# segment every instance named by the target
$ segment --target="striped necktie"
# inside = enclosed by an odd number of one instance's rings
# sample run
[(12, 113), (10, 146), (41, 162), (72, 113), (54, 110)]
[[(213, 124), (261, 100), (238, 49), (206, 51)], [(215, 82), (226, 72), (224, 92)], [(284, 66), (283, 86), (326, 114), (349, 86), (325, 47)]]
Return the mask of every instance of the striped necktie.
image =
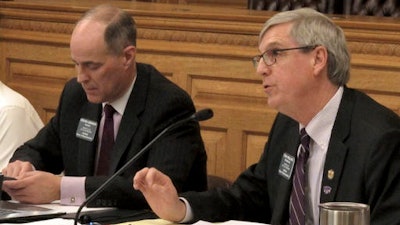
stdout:
[(304, 128), (300, 132), (301, 141), (300, 152), (298, 155), (296, 164), (295, 168), (295, 172), (293, 180), (293, 184), (290, 201), (289, 216), (289, 225), (305, 225), (305, 195), (306, 177), (305, 168), (309, 155), (309, 148), (310, 138), (306, 132)]

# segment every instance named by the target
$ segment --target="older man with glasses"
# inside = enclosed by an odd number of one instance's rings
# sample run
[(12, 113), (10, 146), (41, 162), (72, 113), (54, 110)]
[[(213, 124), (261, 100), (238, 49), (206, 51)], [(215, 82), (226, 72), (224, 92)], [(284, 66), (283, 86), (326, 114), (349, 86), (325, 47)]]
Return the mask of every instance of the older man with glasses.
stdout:
[(350, 70), (350, 59), (343, 31), (326, 16), (312, 9), (305, 8), (296, 10), (278, 13), (266, 22), (259, 36), (259, 50), (262, 54), (253, 58), (257, 73), (262, 80), (262, 86), (268, 98), (268, 105), (279, 111), (271, 131), (264, 151), (258, 163), (251, 166), (239, 176), (230, 188), (201, 192), (191, 192), (178, 195), (169, 178), (154, 168), (146, 168), (138, 172), (134, 179), (134, 188), (141, 190), (153, 210), (162, 218), (176, 222), (242, 220), (285, 225), (319, 225), (319, 204), (326, 202), (355, 202), (370, 205), (370, 225), (400, 224), (400, 119), (398, 115), (373, 100), (364, 93), (347, 87)]

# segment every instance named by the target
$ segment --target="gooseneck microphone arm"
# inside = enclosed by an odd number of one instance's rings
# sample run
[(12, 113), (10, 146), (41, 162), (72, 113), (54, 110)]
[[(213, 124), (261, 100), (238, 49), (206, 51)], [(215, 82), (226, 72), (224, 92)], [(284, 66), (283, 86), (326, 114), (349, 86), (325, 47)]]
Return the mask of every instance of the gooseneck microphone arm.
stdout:
[(195, 113), (189, 117), (178, 121), (170, 125), (163, 130), (144, 147), (109, 178), (90, 195), (86, 199), (80, 206), (77, 211), (75, 215), (74, 221), (74, 225), (77, 225), (79, 218), (80, 213), (85, 206), (92, 200), (96, 197), (118, 176), (123, 172), (135, 161), (147, 151), (151, 145), (155, 142), (168, 131), (177, 127), (187, 122), (192, 120), (201, 121), (209, 119), (213, 116), (213, 111), (210, 109), (204, 109)]

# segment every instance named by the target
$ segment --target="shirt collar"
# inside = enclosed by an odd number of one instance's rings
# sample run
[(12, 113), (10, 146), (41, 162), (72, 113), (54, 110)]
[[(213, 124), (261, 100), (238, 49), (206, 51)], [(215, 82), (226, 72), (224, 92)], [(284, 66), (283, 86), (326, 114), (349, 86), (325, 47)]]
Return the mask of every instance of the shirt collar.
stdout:
[(109, 104), (121, 115), (123, 115), (125, 109), (130, 96), (134, 86), (136, 79), (137, 76), (135, 76), (133, 81), (132, 82), (131, 86), (129, 88), (124, 94), (124, 95), (112, 102), (106, 102), (102, 103), (103, 109), (105, 105), (105, 104)]
[[(306, 131), (313, 141), (324, 149), (327, 149), (333, 127), (335, 120), (339, 107), (343, 94), (343, 87), (341, 86), (334, 95), (320, 112), (315, 116), (312, 119), (306, 127)], [(304, 126), (300, 124), (300, 129), (304, 127)]]

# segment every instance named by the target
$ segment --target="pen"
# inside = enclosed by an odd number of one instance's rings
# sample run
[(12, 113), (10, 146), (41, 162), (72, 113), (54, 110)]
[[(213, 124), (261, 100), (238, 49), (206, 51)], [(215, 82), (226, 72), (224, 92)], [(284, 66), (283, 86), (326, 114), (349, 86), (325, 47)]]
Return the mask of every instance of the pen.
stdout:
[(12, 177), (8, 177), (4, 176), (3, 179), (4, 180), (16, 180), (16, 178)]

